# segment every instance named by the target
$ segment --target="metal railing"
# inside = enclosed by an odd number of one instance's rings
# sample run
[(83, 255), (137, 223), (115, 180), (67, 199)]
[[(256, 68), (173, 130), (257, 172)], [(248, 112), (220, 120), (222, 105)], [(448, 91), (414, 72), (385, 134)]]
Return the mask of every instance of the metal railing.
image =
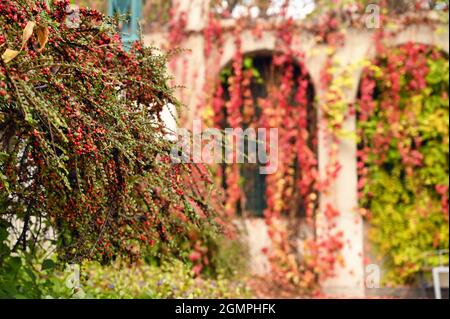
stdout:
[[(448, 288), (449, 286), (448, 280), (444, 285), (441, 279), (441, 275), (447, 275), (447, 281), (449, 274), (449, 250), (439, 250), (435, 251), (431, 251), (424, 254), (424, 259), (426, 260), (424, 268), (430, 270), (431, 268), (435, 299), (442, 299), (442, 288)], [(434, 257), (438, 257), (438, 265), (434, 264), (433, 266), (427, 264), (427, 260)]]

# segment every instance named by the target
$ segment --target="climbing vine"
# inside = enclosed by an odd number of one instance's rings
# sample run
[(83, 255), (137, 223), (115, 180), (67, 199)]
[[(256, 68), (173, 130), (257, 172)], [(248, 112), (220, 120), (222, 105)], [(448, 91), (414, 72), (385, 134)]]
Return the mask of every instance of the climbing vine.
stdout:
[[(339, 252), (342, 247), (341, 233), (333, 231), (333, 220), (338, 216), (338, 212), (330, 202), (326, 207), (327, 229), (320, 237), (315, 235), (306, 239), (300, 247), (296, 239), (299, 235), (298, 222), (302, 214), (309, 229), (315, 229), (315, 219), (318, 209), (318, 193), (326, 189), (326, 184), (319, 175), (318, 169), (316, 123), (317, 113), (310, 78), (303, 63), (304, 53), (292, 49), (293, 33), (295, 29), (294, 20), (286, 17), (286, 7), (283, 7), (284, 22), (275, 28), (278, 35), (280, 52), (273, 55), (270, 61), (273, 78), (265, 79), (266, 96), (254, 96), (252, 88), (263, 80), (251, 57), (245, 57), (241, 50), (241, 35), (245, 21), (237, 20), (235, 29), (229, 31), (234, 34), (236, 50), (229, 68), (222, 70), (221, 82), (212, 87), (208, 85), (205, 89), (205, 95), (212, 94), (211, 102), (202, 106), (205, 122), (220, 128), (230, 127), (277, 128), (279, 133), (279, 151), (281, 155), (276, 173), (266, 176), (266, 191), (265, 196), (267, 207), (264, 211), (264, 215), (272, 245), (264, 249), (271, 263), (273, 275), (278, 282), (298, 286), (305, 292), (317, 292), (318, 284), (333, 274), (334, 265), (339, 261)], [(236, 216), (236, 212), (245, 210), (246, 195), (242, 188), (243, 181), (242, 170), (239, 164), (226, 165), (225, 170), (218, 170), (219, 183), (225, 187), (225, 207), (227, 216)], [(219, 27), (214, 15), (210, 15), (210, 20), (205, 32), (205, 56), (210, 54), (217, 47), (216, 53), (219, 59), (222, 53), (218, 46), (222, 41), (223, 30)], [(260, 25), (254, 31), (255, 38), (260, 34)], [(299, 256), (299, 249), (304, 252)], [(337, 172), (332, 174), (335, 178)]]
[[(342, 167), (338, 157), (342, 139), (366, 139), (367, 132), (360, 128), (356, 135), (347, 131), (345, 123), (359, 112), (358, 108), (348, 97), (348, 92), (358, 85), (352, 79), (353, 71), (366, 65), (367, 61), (355, 61), (349, 65), (342, 65), (336, 53), (346, 45), (346, 28), (363, 29), (366, 22), (365, 10), (368, 2), (356, 1), (319, 2), (312, 18), (299, 22), (293, 19), (289, 0), (277, 9), (277, 21), (270, 20), (270, 1), (253, 2), (249, 7), (259, 7), (259, 15), (268, 18), (264, 23), (248, 14), (238, 18), (232, 10), (242, 4), (238, 1), (226, 4), (213, 2), (204, 30), (205, 83), (197, 110), (206, 125), (218, 127), (245, 127), (278, 128), (281, 159), (276, 173), (266, 177), (266, 205), (264, 216), (272, 243), (265, 251), (271, 263), (272, 271), (278, 282), (287, 282), (310, 292), (317, 292), (321, 282), (334, 275), (337, 266), (345, 264), (340, 252), (346, 243), (343, 232), (336, 228), (336, 222), (341, 213), (335, 206), (333, 199), (327, 197), (334, 186)], [(437, 5), (418, 1), (415, 7), (417, 15), (403, 15), (410, 7), (383, 0), (376, 3), (381, 7), (379, 21), (384, 27), (373, 31), (378, 54), (392, 50), (385, 43), (411, 23), (432, 25), (446, 20), (446, 10), (441, 11), (442, 20), (433, 20), (427, 13)], [(274, 32), (277, 51), (273, 53), (271, 65), (282, 75), (264, 83), (269, 93), (266, 97), (254, 96), (252, 89), (260, 79), (257, 68), (252, 65), (252, 57), (243, 53), (243, 35), (246, 30), (257, 40), (266, 32)], [(436, 219), (420, 225), (422, 219), (412, 218), (415, 228), (439, 229), (432, 242), (425, 240), (415, 251), (446, 247), (440, 242), (449, 239), (445, 221), (448, 184), (431, 176), (430, 169), (423, 173), (428, 179), (430, 195), (433, 199)], [(245, 209), (246, 195), (242, 187), (245, 183), (241, 168), (237, 163), (220, 168), (212, 168), (218, 184), (224, 188), (225, 215), (231, 218)], [(363, 208), (378, 204), (378, 220), (374, 214), (371, 220), (373, 231), (371, 238), (374, 243), (383, 243), (384, 247), (393, 242), (390, 238), (379, 236), (387, 230), (382, 226), (391, 217), (381, 214), (382, 207), (369, 189), (379, 186), (374, 175), (363, 176), (361, 172), (372, 172), (373, 155), (368, 162), (360, 161), (359, 167), (361, 196), (359, 205)], [(310, 79), (304, 64), (306, 59), (316, 53), (296, 51), (293, 39), (298, 38), (302, 31), (313, 34), (316, 44), (324, 46), (324, 61), (319, 82), (315, 93), (321, 92), (320, 103), (309, 97)], [(316, 230), (298, 246), (298, 215), (293, 214), (290, 205), (295, 202), (299, 212), (303, 211), (310, 228)], [(404, 145), (399, 151), (406, 160), (397, 164), (407, 170), (408, 163), (418, 161), (422, 152), (409, 145), (410, 136), (404, 135)], [(405, 276), (398, 276), (398, 282), (404, 283), (408, 276), (418, 269), (420, 263), (407, 257), (395, 257), (402, 266)], [(235, 51), (228, 67), (221, 70), (217, 62), (223, 59), (225, 38), (233, 38)], [(442, 165), (441, 178), (446, 171), (444, 146), (426, 143), (425, 153), (435, 156)], [(426, 68), (411, 67), (419, 84), (405, 85), (404, 90), (410, 89), (411, 95), (417, 85), (433, 86), (428, 80)], [(317, 131), (322, 132), (326, 155), (323, 172), (318, 172)], [(377, 78), (381, 82), (405, 71), (398, 66), (380, 69), (385, 78)], [(402, 207), (391, 201), (391, 209), (397, 213), (399, 225), (406, 223)], [(381, 86), (388, 96), (398, 94), (404, 98), (395, 86)], [(377, 113), (372, 115), (370, 123), (380, 125), (386, 120)], [(424, 198), (408, 189), (403, 189), (409, 198)], [(317, 121), (316, 126), (311, 126), (311, 107)], [(369, 151), (373, 148), (380, 150), (377, 145), (367, 144), (364, 149)], [(379, 96), (372, 95), (371, 102), (380, 104)], [(399, 173), (398, 182), (404, 183), (404, 173)], [(408, 242), (395, 231), (390, 233), (398, 234), (397, 241)], [(222, 24), (222, 19), (229, 21), (232, 17), (234, 22)], [(408, 208), (419, 214), (414, 204)], [(367, 90), (364, 84), (369, 80), (363, 79), (362, 91)], [(365, 216), (371, 215), (364, 208), (361, 213)], [(392, 257), (394, 252), (381, 251)], [(178, 34), (184, 30), (171, 30)], [(298, 66), (299, 74), (293, 71)], [(401, 119), (388, 117), (392, 121)], [(366, 127), (363, 120), (360, 127)], [(422, 184), (416, 179), (416, 186)], [(411, 80), (406, 76), (402, 81)], [(391, 134), (385, 126), (386, 134)], [(419, 137), (423, 132), (415, 132)], [(443, 92), (442, 101), (446, 100)]]
[(437, 265), (439, 261), (428, 256), (433, 251), (448, 249), (448, 226), (449, 122), (448, 77), (449, 65), (448, 58), (437, 50), (423, 45), (410, 43), (395, 49), (389, 50), (389, 54), (380, 54), (367, 69), (361, 83), (361, 94), (359, 106), (359, 131), (360, 141), (358, 170), (359, 178), (360, 201), (363, 215), (367, 216), (371, 224), (370, 237), (388, 270), (387, 280), (394, 283), (410, 282), (424, 266)]

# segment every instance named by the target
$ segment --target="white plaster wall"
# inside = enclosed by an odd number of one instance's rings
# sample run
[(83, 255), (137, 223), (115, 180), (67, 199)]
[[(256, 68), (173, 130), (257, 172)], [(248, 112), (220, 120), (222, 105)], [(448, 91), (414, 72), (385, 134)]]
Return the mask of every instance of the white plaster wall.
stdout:
[(244, 220), (244, 232), (249, 249), (249, 254), (250, 260), (249, 265), (249, 269), (252, 274), (258, 275), (262, 275), (267, 274), (270, 270), (270, 264), (267, 256), (263, 253), (263, 249), (270, 249), (271, 245), (271, 241), (267, 234), (268, 228), (263, 218), (252, 218)]

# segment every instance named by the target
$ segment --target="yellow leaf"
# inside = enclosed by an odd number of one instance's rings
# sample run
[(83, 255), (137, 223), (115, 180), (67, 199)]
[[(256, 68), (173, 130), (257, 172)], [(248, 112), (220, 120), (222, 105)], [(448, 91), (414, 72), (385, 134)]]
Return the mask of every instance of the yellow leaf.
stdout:
[(14, 59), (20, 52), (20, 51), (13, 50), (9, 49), (5, 49), (7, 50), (3, 53), (2, 58), (6, 64), (7, 63), (8, 63)]
[(29, 21), (24, 29), (22, 39), (22, 45), (21, 50), (23, 50), (26, 44), (32, 35), (33, 33), (34, 28), (36, 25), (36, 23), (31, 21), (30, 22)]
[(39, 27), (36, 32), (37, 32), (37, 36), (38, 40), (40, 46), (39, 51), (42, 51), (45, 47), (46, 43), (47, 45), (49, 35), (49, 31), (48, 27)]
[(335, 47), (330, 47), (332, 46), (328, 47), (327, 46), (326, 51), (327, 55), (331, 55), (335, 53), (336, 49)]

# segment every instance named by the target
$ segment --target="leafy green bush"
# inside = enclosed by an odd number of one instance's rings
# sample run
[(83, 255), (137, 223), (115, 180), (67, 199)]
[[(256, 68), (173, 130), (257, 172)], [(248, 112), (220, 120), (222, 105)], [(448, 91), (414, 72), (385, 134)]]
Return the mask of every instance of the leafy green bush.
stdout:
[(81, 267), (58, 264), (56, 257), (49, 260), (48, 253), (40, 249), (34, 250), (32, 254), (25, 251), (12, 252), (8, 244), (8, 225), (0, 220), (0, 298), (28, 298), (32, 299), (53, 298), (161, 298), (233, 298), (250, 297), (250, 292), (242, 282), (242, 273), (237, 273), (244, 257), (237, 241), (225, 240), (222, 236), (213, 243), (220, 245), (208, 251), (213, 254), (213, 262), (207, 267), (206, 275), (200, 277), (192, 270), (194, 265), (186, 255), (185, 261), (170, 259), (163, 255), (159, 260), (152, 256), (146, 260), (150, 263), (141, 262), (132, 264), (128, 261), (117, 261), (108, 266), (104, 266), (96, 262), (85, 262)]
[(44, 298), (48, 296), (57, 296), (63, 298), (68, 298), (74, 295), (74, 291), (70, 286), (66, 284), (66, 278), (64, 272), (58, 271), (57, 266), (53, 260), (44, 258), (43, 255), (39, 255), (35, 253), (31, 254), (24, 251), (20, 251), (16, 253), (12, 253), (7, 240), (8, 233), (6, 224), (0, 220), (0, 298), (12, 298), (16, 299), (27, 298), (37, 299)]
[(161, 266), (153, 266), (142, 263), (142, 264), (130, 266), (126, 263), (120, 262), (119, 261), (110, 266), (104, 267), (98, 264), (92, 263), (85, 266), (86, 275), (82, 285), (82, 288), (88, 298), (192, 298), (241, 298), (250, 296), (249, 290), (245, 286), (240, 280), (233, 280), (225, 277), (221, 274), (215, 279), (196, 277), (190, 266), (176, 260), (164, 262)]

